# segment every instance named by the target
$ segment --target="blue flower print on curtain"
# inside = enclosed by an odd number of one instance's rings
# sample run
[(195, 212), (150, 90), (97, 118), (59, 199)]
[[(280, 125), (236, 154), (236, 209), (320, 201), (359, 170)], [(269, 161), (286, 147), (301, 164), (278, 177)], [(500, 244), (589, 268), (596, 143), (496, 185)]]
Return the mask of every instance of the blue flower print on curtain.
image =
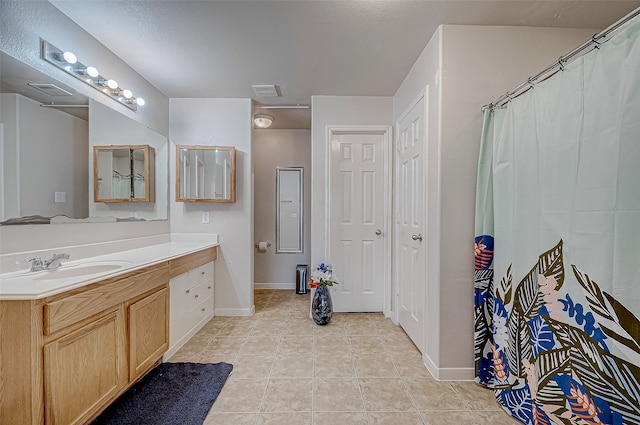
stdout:
[(474, 281), (475, 291), (474, 303), (475, 309), (475, 350), (475, 364), (477, 381), (482, 384), (492, 386), (494, 373), (493, 366), (494, 323), (491, 315), (494, 310), (493, 287), (493, 271), (492, 267), (493, 251), (493, 237), (489, 235), (483, 235), (475, 238), (474, 254), (475, 260), (475, 277)]
[[(478, 377), (492, 382), (498, 402), (514, 417), (526, 424), (567, 424), (640, 425), (640, 367), (635, 364), (640, 358), (640, 321), (615, 299), (575, 266), (571, 266), (573, 274), (584, 294), (586, 305), (574, 302), (576, 297), (564, 292), (565, 272), (563, 261), (563, 244), (562, 239), (555, 247), (541, 254), (530, 272), (514, 287), (511, 266), (494, 290), (495, 297), (483, 297), (486, 305), (491, 299), (492, 311), (490, 316), (493, 356), (482, 356)], [(625, 359), (612, 354), (607, 346), (613, 344), (625, 354)], [(485, 365), (490, 359), (493, 367)]]

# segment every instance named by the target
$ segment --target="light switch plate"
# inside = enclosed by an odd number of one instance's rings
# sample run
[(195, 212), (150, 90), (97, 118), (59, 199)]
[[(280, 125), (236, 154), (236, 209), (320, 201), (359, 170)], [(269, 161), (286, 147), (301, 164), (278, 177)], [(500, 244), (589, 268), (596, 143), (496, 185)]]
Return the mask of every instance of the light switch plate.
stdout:
[(210, 216), (209, 212), (202, 212), (202, 223), (205, 224), (209, 224), (210, 220)]
[(54, 199), (55, 203), (62, 203), (66, 202), (66, 192), (54, 192)]

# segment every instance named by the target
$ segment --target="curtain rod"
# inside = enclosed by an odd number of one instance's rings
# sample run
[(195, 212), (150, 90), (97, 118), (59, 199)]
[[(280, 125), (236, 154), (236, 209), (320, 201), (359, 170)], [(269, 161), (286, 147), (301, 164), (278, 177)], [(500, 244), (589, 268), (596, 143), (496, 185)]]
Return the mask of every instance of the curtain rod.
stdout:
[(299, 104), (293, 105), (257, 105), (257, 104), (253, 107), (256, 109), (308, 109), (311, 107), (308, 105), (303, 105)]
[(482, 111), (489, 109), (499, 108), (503, 106), (511, 100), (527, 92), (538, 83), (552, 76), (558, 71), (564, 70), (564, 65), (581, 53), (583, 55), (599, 47), (603, 43), (609, 40), (604, 39), (623, 25), (640, 14), (640, 8), (637, 8), (605, 29), (593, 35), (592, 38), (566, 54), (562, 56), (555, 62), (550, 65), (537, 74), (528, 78), (527, 80), (512, 90), (507, 92), (494, 101), (482, 107)]

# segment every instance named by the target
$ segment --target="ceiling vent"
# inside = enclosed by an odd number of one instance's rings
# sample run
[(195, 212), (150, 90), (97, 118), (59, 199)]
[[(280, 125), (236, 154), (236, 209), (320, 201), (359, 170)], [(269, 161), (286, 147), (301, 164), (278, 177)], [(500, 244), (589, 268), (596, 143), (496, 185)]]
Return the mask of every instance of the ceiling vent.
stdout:
[(28, 83), (28, 85), (45, 93), (51, 96), (72, 96), (72, 93), (69, 92), (53, 84), (47, 83)]
[(281, 95), (280, 88), (276, 85), (252, 85), (255, 95), (261, 97), (277, 97)]

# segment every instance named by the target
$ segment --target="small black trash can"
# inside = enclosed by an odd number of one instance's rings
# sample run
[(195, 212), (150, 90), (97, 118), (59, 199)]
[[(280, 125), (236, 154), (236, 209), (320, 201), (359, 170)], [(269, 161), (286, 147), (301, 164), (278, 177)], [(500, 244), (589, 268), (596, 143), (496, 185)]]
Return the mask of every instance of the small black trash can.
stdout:
[(308, 269), (308, 265), (300, 264), (296, 266), (296, 294), (307, 294)]

